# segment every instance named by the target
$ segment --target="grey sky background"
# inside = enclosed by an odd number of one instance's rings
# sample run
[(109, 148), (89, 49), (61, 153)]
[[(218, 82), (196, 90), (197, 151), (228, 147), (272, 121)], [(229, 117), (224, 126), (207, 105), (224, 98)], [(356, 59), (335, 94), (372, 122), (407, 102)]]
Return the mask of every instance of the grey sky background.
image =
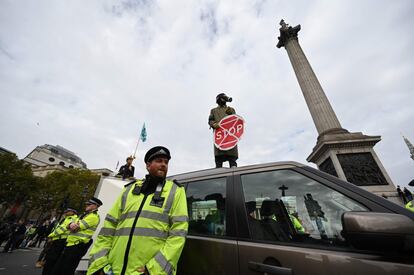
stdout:
[(147, 125), (148, 141), (139, 145), (136, 176), (144, 174), (143, 154), (150, 147), (161, 144), (171, 148), (173, 159), (170, 166), (170, 174), (214, 167), (213, 138), (207, 124), (210, 109), (215, 107), (215, 96), (222, 91), (235, 98), (231, 104), (246, 121), (245, 135), (239, 145), (239, 165), (288, 160), (304, 163), (316, 142), (317, 133), (285, 50), (276, 48), (280, 18), (292, 25), (302, 24), (299, 40), (343, 127), (351, 131), (360, 131), (368, 135), (381, 135), (383, 140), (374, 147), (395, 184), (406, 185), (414, 176), (414, 163), (402, 138), (401, 133), (414, 142), (414, 95), (413, 91), (414, 57), (412, 46), (414, 42), (414, 1), (202, 1), (101, 1), (4, 1), (0, 3), (0, 146), (15, 152), (22, 158), (40, 144), (58, 144), (76, 153), (91, 168), (107, 167), (113, 170), (118, 160), (122, 163), (133, 151), (143, 123)]

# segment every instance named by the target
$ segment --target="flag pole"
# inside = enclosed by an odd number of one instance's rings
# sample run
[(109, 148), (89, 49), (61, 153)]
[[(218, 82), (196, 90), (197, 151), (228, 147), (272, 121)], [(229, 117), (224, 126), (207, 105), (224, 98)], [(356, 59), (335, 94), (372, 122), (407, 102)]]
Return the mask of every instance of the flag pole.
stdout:
[(135, 150), (133, 156), (133, 161), (135, 158), (136, 154), (140, 139), (140, 137), (137, 142)]

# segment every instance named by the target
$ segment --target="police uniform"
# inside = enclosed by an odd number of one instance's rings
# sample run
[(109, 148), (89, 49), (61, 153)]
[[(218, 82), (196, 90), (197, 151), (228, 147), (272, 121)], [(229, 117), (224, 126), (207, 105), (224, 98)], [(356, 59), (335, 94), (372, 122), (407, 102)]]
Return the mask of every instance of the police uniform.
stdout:
[[(81, 259), (86, 253), (88, 249), (92, 243), (92, 237), (99, 223), (100, 219), (96, 209), (92, 211), (84, 213), (73, 222), (79, 224), (79, 230), (75, 232), (70, 232), (67, 238), (65, 247), (63, 251), (56, 264), (52, 274), (57, 275), (73, 275)], [(94, 204), (98, 206), (102, 206), (102, 202), (98, 198), (91, 198), (86, 204)]]
[(62, 218), (61, 220), (54, 228), (52, 232), (48, 236), (49, 240), (51, 240), (51, 243), (46, 253), (45, 260), (45, 264), (43, 268), (42, 275), (47, 275), (52, 274), (55, 265), (65, 246), (66, 240), (70, 232), (67, 226), (78, 218), (76, 209), (71, 208), (67, 208), (64, 212), (72, 212), (75, 214)]
[(414, 200), (413, 200), (409, 202), (405, 205), (405, 208), (409, 210), (414, 212)]
[[(104, 224), (90, 253), (91, 257), (90, 264), (87, 274), (99, 274), (100, 270), (108, 274), (141, 274), (137, 269), (145, 267), (149, 274), (175, 274), (179, 258), (184, 245), (188, 229), (188, 217), (186, 197), (184, 188), (172, 181), (147, 175), (145, 179), (132, 182), (123, 190), (106, 216)], [(166, 147), (155, 147), (148, 151), (144, 159), (146, 163), (158, 156), (162, 156), (170, 159), (170, 153)]]

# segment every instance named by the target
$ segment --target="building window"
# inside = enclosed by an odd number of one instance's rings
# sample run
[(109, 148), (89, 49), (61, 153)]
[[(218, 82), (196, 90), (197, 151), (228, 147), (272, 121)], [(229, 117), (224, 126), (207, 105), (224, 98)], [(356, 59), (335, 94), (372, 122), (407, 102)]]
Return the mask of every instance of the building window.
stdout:
[(61, 165), (64, 166), (66, 164), (62, 161), (58, 163)]
[(56, 160), (52, 157), (50, 157), (49, 160), (50, 162), (54, 162)]

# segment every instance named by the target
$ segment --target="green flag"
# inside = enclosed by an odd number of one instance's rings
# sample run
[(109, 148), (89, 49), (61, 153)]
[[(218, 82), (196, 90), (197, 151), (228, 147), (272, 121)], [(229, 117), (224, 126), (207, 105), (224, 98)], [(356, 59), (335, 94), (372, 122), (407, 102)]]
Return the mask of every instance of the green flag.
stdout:
[(145, 123), (144, 123), (141, 131), (140, 138), (142, 142), (145, 142), (147, 138), (147, 134), (146, 130)]

